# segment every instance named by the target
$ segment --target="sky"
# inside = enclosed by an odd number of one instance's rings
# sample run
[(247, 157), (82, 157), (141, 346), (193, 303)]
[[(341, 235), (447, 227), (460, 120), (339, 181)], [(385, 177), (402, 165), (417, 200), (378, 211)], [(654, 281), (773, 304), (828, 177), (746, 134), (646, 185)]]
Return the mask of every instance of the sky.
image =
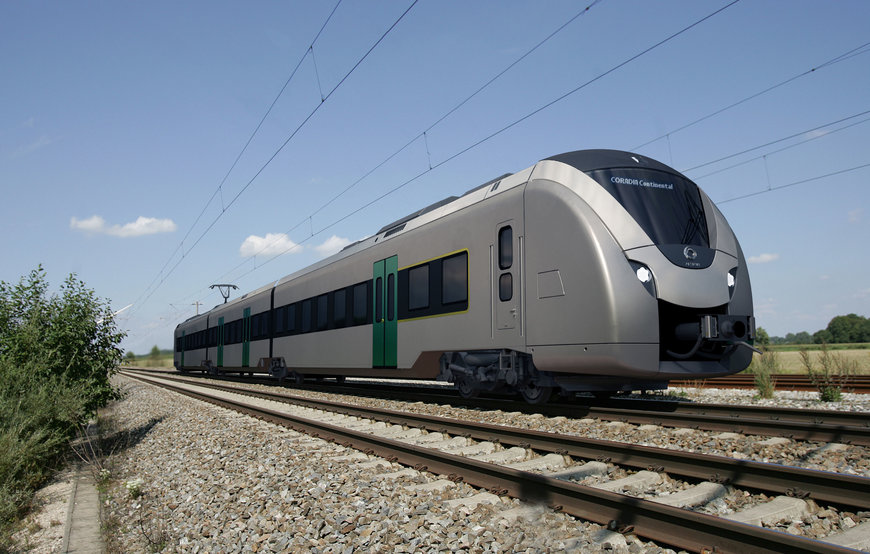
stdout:
[(704, 189), (730, 222), (749, 262), (757, 324), (776, 336), (825, 328), (833, 316), (852, 313), (870, 317), (870, 45), (870, 1), (856, 0), (630, 1), (406, 1), (184, 2), (155, 0), (147, 2), (1, 2), (0, 11), (0, 280), (13, 284), (41, 264), (54, 291), (72, 272), (117, 311), (118, 326), (129, 333), (121, 347), (138, 354), (171, 346), (175, 325), (224, 301), (212, 284), (232, 283), (242, 295), (311, 264), (419, 208), (560, 153), (589, 148), (612, 148), (640, 152), (684, 172)]

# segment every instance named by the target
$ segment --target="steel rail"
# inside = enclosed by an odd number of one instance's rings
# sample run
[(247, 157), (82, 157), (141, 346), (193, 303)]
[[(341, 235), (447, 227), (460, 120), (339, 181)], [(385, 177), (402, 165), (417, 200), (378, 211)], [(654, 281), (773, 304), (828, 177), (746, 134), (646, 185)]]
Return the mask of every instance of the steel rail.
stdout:
[[(682, 379), (669, 381), (671, 387), (723, 388), (755, 389), (754, 375), (744, 374), (737, 374), (735, 375), (705, 379)], [(818, 391), (818, 386), (810, 380), (807, 375), (799, 374), (773, 374), (770, 379), (776, 390), (809, 391)], [(843, 392), (849, 392), (861, 394), (870, 394), (870, 375), (856, 375), (846, 377), (835, 375), (830, 377), (832, 383), (842, 383)]]
[[(562, 416), (574, 418), (587, 417), (636, 424), (650, 424), (674, 427), (687, 427), (701, 430), (781, 437), (809, 441), (836, 442), (870, 447), (870, 414), (859, 412), (837, 412), (829, 410), (806, 410), (779, 408), (736, 406), (628, 399), (610, 401), (610, 406), (564, 403), (533, 406), (503, 398), (487, 398), (461, 399), (454, 391), (434, 392), (430, 389), (412, 389), (381, 384), (375, 385), (354, 384), (354, 386), (304, 387), (308, 390), (319, 390), (335, 394), (345, 393), (358, 395), (366, 394), (386, 399), (423, 401), (429, 403), (448, 403), (456, 407), (465, 406), (484, 409), (540, 413), (549, 417)], [(231, 382), (253, 382), (249, 380), (219, 378)]]
[[(716, 404), (630, 398), (615, 398), (604, 401), (585, 399), (572, 403), (560, 402), (534, 406), (511, 399), (490, 397), (469, 399), (462, 399), (451, 389), (439, 391), (414, 387), (410, 394), (408, 386), (354, 383), (352, 387), (345, 385), (305, 385), (300, 388), (337, 394), (366, 394), (389, 399), (408, 400), (411, 393), (416, 400), (480, 408), (543, 414), (549, 417), (561, 416), (572, 417), (599, 417), (604, 419), (627, 421), (634, 413), (668, 414), (705, 416), (715, 416), (733, 422), (744, 422), (757, 427), (752, 433), (778, 436), (786, 434), (795, 439), (835, 441), (840, 434), (844, 434), (844, 441), (858, 440), (853, 444), (870, 445), (870, 413), (854, 411), (817, 410), (739, 405)], [(811, 434), (804, 425), (785, 430), (763, 424), (767, 423), (783, 421), (806, 424), (816, 427)], [(221, 376), (218, 381), (236, 382), (275, 385), (274, 379), (243, 379)], [(703, 429), (702, 420), (690, 424)], [(858, 439), (848, 438), (857, 433)], [(168, 376), (178, 374), (167, 371)], [(186, 375), (195, 378), (203, 378), (195, 375)], [(710, 430), (723, 430), (719, 427)]]
[(577, 458), (607, 461), (620, 465), (643, 469), (651, 468), (686, 478), (717, 482), (766, 492), (811, 498), (816, 501), (864, 509), (870, 508), (870, 479), (863, 477), (689, 452), (596, 439), (458, 420), (449, 418), (354, 405), (344, 403), (248, 389), (228, 385), (210, 384), (201, 386), (319, 409), (324, 409), (347, 415), (384, 421), (389, 423), (423, 428), (427, 430), (514, 446), (521, 446), (540, 451), (560, 453)]
[[(774, 552), (781, 553), (810, 552), (855, 552), (836, 545), (670, 506), (480, 461), (328, 424), (197, 392), (167, 383), (160, 383), (162, 387), (224, 407), (239, 411), (317, 437), (332, 441), (425, 471), (447, 475), (475, 486), (528, 501), (542, 503), (580, 518), (607, 526), (611, 529), (634, 533), (654, 541), (698, 552)], [(152, 380), (134, 376), (145, 382), (155, 384)]]

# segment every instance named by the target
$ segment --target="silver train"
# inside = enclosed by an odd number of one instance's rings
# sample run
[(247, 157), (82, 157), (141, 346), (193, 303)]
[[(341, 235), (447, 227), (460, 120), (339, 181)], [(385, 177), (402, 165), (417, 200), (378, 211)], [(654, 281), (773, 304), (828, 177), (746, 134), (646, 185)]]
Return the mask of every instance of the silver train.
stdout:
[(181, 371), (267, 373), (279, 378), (334, 377), (341, 380), (349, 376), (432, 379), (452, 382), (466, 398), (484, 391), (515, 391), (531, 403), (545, 402), (553, 392), (591, 391), (598, 394), (665, 388), (669, 379), (728, 375), (744, 369), (751, 361), (755, 331), (750, 281), (741, 247), (724, 217), (698, 185), (666, 165), (638, 154), (611, 150), (585, 150), (558, 155), (412, 213), (329, 258), (177, 325), (175, 332), (175, 367)]

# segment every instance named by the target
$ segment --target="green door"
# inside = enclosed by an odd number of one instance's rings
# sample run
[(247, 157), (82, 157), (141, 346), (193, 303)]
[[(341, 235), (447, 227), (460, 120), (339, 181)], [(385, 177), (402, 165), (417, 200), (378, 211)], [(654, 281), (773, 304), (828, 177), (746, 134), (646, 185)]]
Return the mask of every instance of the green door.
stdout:
[(251, 308), (245, 308), (243, 313), (242, 336), (243, 341), (242, 362), (242, 367), (249, 367), (250, 363), (250, 348), (251, 326)]
[(374, 307), (373, 314), (373, 357), (372, 366), (376, 368), (395, 368), (397, 364), (397, 287), (398, 265), (397, 255), (374, 263), (373, 268)]
[(224, 340), (224, 318), (220, 317), (218, 321), (218, 330), (217, 363), (218, 368), (223, 366)]

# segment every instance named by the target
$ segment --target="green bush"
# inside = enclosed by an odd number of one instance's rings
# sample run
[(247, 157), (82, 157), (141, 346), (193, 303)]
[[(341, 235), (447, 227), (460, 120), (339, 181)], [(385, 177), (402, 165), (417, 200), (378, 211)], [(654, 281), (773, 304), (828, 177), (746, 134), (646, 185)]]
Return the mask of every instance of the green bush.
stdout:
[(117, 395), (110, 383), (110, 377), (122, 356), (118, 345), (124, 334), (117, 330), (110, 308), (72, 274), (63, 284), (59, 294), (49, 296), (45, 273), (40, 266), (14, 286), (0, 281), (0, 544), (7, 544), (15, 520), (27, 506), (34, 490), (50, 475), (79, 427), (101, 407)]

